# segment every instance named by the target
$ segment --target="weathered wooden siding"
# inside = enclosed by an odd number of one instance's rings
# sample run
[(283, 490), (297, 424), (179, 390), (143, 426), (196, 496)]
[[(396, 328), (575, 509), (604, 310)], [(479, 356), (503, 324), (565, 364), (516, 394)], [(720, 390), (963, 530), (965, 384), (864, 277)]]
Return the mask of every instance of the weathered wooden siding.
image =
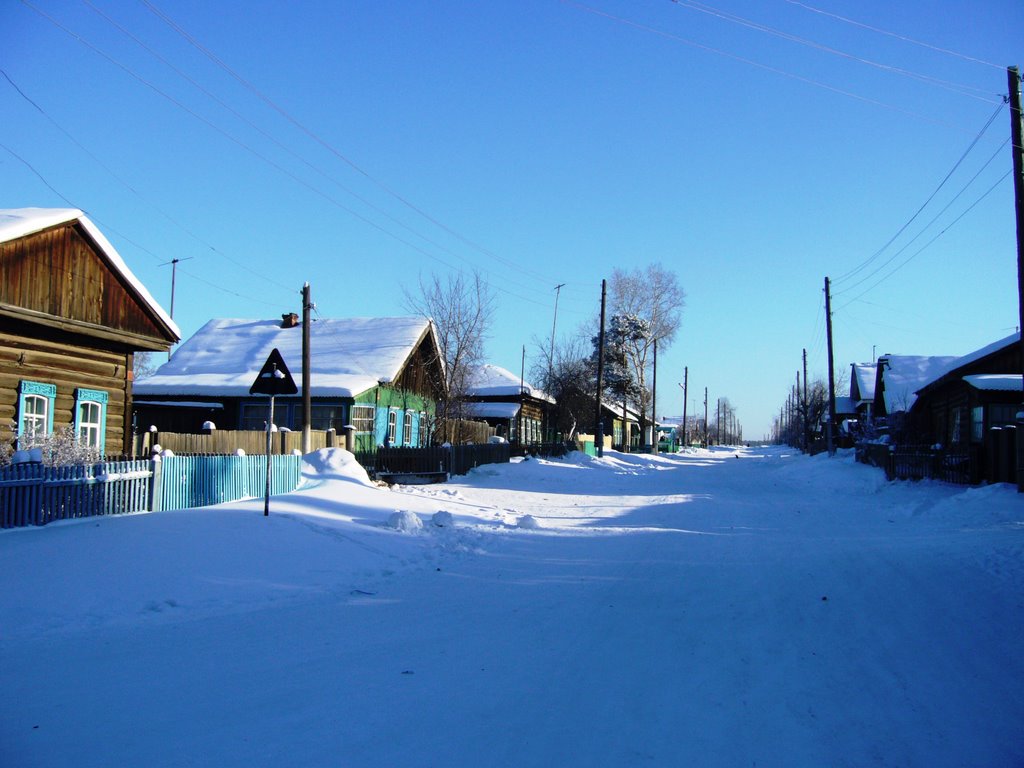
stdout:
[(25, 310), (25, 316), (40, 315), (40, 319), (89, 326), (102, 333), (118, 332), (132, 335), (134, 340), (150, 338), (152, 343), (141, 348), (166, 349), (165, 335), (120, 276), (109, 268), (83, 230), (72, 222), (8, 242), (0, 243), (0, 306)]
[(75, 390), (79, 387), (105, 391), (108, 395), (105, 442), (105, 452), (112, 455), (121, 454), (125, 449), (127, 399), (130, 395), (127, 373), (132, 364), (133, 353), (70, 344), (67, 339), (48, 338), (46, 329), (39, 329), (40, 338), (30, 338), (16, 332), (20, 329), (0, 317), (0, 441), (7, 442), (13, 437), (11, 427), (16, 418), (19, 382), (26, 380), (56, 385), (57, 392), (54, 407), (54, 430), (74, 424)]

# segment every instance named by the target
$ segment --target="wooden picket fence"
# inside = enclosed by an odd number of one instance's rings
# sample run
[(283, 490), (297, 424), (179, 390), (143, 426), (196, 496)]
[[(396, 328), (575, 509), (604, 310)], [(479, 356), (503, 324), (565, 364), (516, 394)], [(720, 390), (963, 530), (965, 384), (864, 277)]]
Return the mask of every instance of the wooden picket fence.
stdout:
[[(263, 496), (266, 486), (266, 456), (167, 456), (160, 460), (110, 461), (87, 465), (51, 467), (36, 463), (21, 463), (0, 468), (0, 528), (43, 525), (58, 520), (149, 511), (165, 511), (198, 507)], [(301, 480), (302, 457), (296, 455), (272, 456), (271, 477), (271, 494), (287, 493), (297, 488)]]
[[(266, 488), (266, 456), (207, 456), (176, 456), (162, 457), (156, 480), (156, 509), (165, 511), (198, 507), (263, 496)], [(271, 476), (271, 494), (287, 493), (297, 488), (301, 480), (302, 457), (298, 455), (277, 455), (272, 457)]]
[(152, 463), (146, 460), (104, 462), (90, 465), (51, 467), (36, 463), (22, 463), (0, 468), (0, 528), (45, 524), (57, 520), (146, 511), (152, 507), (152, 481), (154, 473)]

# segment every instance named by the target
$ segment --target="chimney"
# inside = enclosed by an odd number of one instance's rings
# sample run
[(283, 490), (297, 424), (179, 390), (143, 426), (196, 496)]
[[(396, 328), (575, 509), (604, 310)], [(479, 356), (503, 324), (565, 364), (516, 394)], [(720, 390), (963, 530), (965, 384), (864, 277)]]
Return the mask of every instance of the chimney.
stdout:
[(282, 315), (282, 319), (281, 328), (287, 328), (296, 327), (299, 323), (299, 316), (295, 313), (286, 313)]

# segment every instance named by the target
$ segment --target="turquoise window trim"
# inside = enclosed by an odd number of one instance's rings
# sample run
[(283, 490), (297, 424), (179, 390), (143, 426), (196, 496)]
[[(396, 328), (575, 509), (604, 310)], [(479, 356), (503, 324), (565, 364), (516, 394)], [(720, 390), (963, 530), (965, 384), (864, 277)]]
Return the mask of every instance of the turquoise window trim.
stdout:
[(102, 453), (105, 449), (107, 412), (109, 397), (108, 393), (104, 391), (81, 388), (77, 388), (75, 394), (75, 401), (74, 426), (76, 438), (80, 435), (80, 431), (82, 424), (82, 413), (84, 405), (91, 403), (99, 405), (99, 419), (98, 424), (99, 428), (97, 449)]
[(56, 396), (56, 385), (26, 380), (22, 380), (19, 384), (18, 413), (17, 417), (18, 431), (19, 435), (24, 432), (24, 417), (26, 413), (26, 399), (33, 396), (41, 397), (47, 400), (46, 417), (46, 436), (53, 433), (53, 415)]

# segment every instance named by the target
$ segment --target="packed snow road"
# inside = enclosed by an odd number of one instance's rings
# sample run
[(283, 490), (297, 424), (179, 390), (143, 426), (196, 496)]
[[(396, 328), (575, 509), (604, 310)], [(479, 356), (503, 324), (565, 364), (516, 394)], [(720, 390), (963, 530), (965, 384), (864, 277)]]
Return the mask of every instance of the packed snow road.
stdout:
[(275, 499), (269, 521), (257, 503), (55, 526), (0, 535), (6, 592), (0, 604), (0, 690), (15, 706), (0, 722), (0, 765), (631, 766), (1011, 766), (1024, 764), (1024, 669), (1018, 647), (1024, 632), (1024, 502), (1007, 486), (968, 489), (932, 484), (886, 483), (880, 473), (844, 457), (811, 459), (771, 449), (706, 452), (670, 457), (622, 456), (484, 467), (450, 485), (381, 490), (336, 455), (311, 458), (308, 489)]

